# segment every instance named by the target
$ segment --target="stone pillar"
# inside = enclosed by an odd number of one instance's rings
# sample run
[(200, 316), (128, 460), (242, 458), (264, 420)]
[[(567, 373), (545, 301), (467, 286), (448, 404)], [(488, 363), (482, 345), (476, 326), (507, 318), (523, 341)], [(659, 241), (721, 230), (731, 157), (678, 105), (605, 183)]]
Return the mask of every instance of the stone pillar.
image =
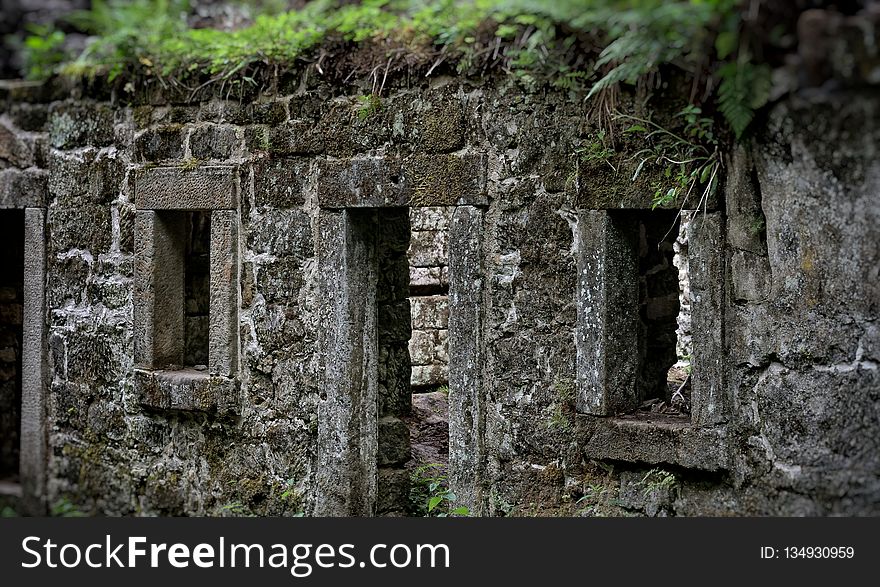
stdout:
[(25, 245), (23, 299), (22, 385), (20, 456), (20, 473), (24, 511), (31, 515), (45, 515), (46, 510), (45, 495), (47, 451), (46, 408), (45, 404), (46, 382), (45, 344), (46, 330), (45, 301), (46, 280), (45, 265), (45, 210), (41, 208), (26, 208), (25, 213)]
[(696, 213), (688, 227), (690, 286), (692, 306), (693, 355), (692, 366), (692, 422), (695, 426), (714, 425), (727, 420), (729, 403), (725, 389), (724, 360), (726, 356), (723, 333), (724, 284), (723, 223), (720, 212), (708, 213)]
[(319, 218), (318, 266), (321, 297), (319, 347), (324, 363), (320, 402), (318, 408), (318, 443), (314, 516), (369, 516), (374, 514), (377, 490), (377, 380), (377, 340), (376, 287), (377, 279), (376, 214), (375, 210), (353, 210), (333, 211), (321, 210)]
[(453, 214), (449, 239), (449, 410), (449, 480), (451, 489), (457, 497), (456, 505), (468, 507), (473, 515), (479, 515), (483, 509), (482, 480), (485, 456), (484, 440), (485, 414), (483, 391), (483, 258), (483, 211), (473, 206), (458, 206)]
[(135, 219), (135, 252), (134, 323), (134, 341), (135, 367), (147, 369), (163, 369), (169, 364), (183, 365), (185, 333), (184, 328), (184, 296), (185, 214), (138, 210)]
[(210, 280), (209, 367), (210, 373), (230, 377), (237, 375), (238, 369), (238, 337), (237, 310), (239, 302), (238, 231), (238, 213), (233, 210), (216, 210), (211, 213)]
[(577, 410), (582, 413), (600, 416), (612, 415), (636, 408), (639, 402), (637, 382), (639, 352), (638, 337), (639, 328), (638, 293), (638, 226), (635, 216), (625, 213), (610, 213), (604, 210), (589, 210), (578, 213), (578, 276), (576, 337), (577, 357)]

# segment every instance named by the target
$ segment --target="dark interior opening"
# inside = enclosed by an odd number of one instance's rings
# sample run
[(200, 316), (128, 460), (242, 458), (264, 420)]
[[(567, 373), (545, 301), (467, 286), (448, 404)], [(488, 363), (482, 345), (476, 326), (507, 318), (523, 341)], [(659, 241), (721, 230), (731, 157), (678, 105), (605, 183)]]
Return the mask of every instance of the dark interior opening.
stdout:
[(210, 279), (210, 212), (205, 211), (186, 212), (186, 243), (184, 263), (185, 294), (184, 327), (185, 336), (184, 355), (184, 365), (189, 366), (207, 367), (209, 352)]
[(22, 334), (24, 255), (24, 210), (0, 210), (0, 481), (18, 482), (20, 443), (22, 378)]
[(679, 267), (675, 265), (677, 248), (681, 252), (681, 246), (677, 244), (681, 223), (676, 210), (657, 210), (639, 213), (639, 313), (640, 317), (638, 389), (642, 403), (664, 412), (686, 413), (685, 402), (675, 393), (687, 383), (688, 369), (686, 365), (689, 357), (679, 357), (681, 348), (678, 343), (679, 315), (681, 310), (682, 288)]

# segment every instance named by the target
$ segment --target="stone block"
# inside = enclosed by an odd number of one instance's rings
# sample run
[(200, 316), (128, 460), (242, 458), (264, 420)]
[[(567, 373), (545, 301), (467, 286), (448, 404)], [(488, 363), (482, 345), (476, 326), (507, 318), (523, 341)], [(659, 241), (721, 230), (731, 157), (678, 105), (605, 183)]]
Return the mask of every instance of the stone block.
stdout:
[(412, 365), (431, 365), (435, 360), (434, 352), (436, 344), (436, 330), (413, 330), (409, 343), (409, 349)]
[(754, 181), (754, 169), (749, 152), (739, 144), (734, 149), (730, 157), (725, 188), (725, 195), (727, 219), (727, 239), (730, 246), (759, 255), (766, 254), (766, 247), (761, 236), (765, 230), (765, 222), (760, 200)]
[(661, 420), (653, 421), (630, 417), (608, 418), (581, 415), (576, 418), (574, 435), (585, 459), (605, 459), (631, 462), (636, 454), (638, 462), (650, 465), (671, 465), (706, 471), (722, 471), (731, 469), (731, 462), (728, 435), (725, 427), (698, 428), (684, 422), (670, 423)]
[(281, 209), (267, 211), (259, 216), (258, 223), (252, 223), (251, 226), (258, 225), (249, 232), (249, 247), (258, 253), (265, 253), (273, 256), (282, 257), (291, 256), (301, 260), (313, 256), (313, 243), (311, 221), (309, 214), (302, 209)]
[(109, 251), (112, 241), (112, 220), (109, 206), (97, 204), (84, 204), (78, 207), (62, 208), (53, 207), (48, 210), (48, 221), (50, 228), (50, 248), (52, 253), (74, 249), (80, 249), (89, 251), (96, 257), (99, 253)]
[(417, 136), (417, 145), (429, 153), (446, 153), (458, 150), (464, 146), (465, 119), (461, 102), (457, 100), (444, 100), (434, 104), (426, 111), (420, 114), (415, 125)]
[(486, 161), (484, 155), (471, 153), (462, 155), (415, 155), (402, 160), (387, 158), (361, 158), (322, 160), (318, 162), (318, 203), (325, 208), (422, 206), (486, 205)]
[(282, 100), (275, 100), (264, 102), (256, 102), (248, 105), (247, 112), (251, 121), (256, 124), (264, 124), (272, 126), (277, 126), (288, 120), (287, 103)]
[(433, 293), (442, 288), (441, 279), (441, 267), (416, 267), (410, 266), (409, 270), (410, 276), (410, 289), (412, 293), (429, 292)]
[(13, 166), (23, 168), (32, 166), (35, 162), (35, 155), (37, 147), (35, 137), (23, 132), (15, 127), (12, 122), (5, 115), (0, 118), (0, 160), (4, 160)]
[(309, 174), (309, 161), (301, 159), (273, 159), (260, 161), (254, 164), (253, 170), (254, 180), (254, 203), (256, 207), (269, 206), (276, 208), (288, 208), (302, 205), (305, 200), (305, 187)]
[(36, 207), (37, 208), (44, 207), (47, 199), (49, 174), (46, 170), (36, 169), (21, 170), (12, 168), (0, 170), (0, 209)]
[(411, 227), (413, 232), (420, 231), (447, 231), (449, 227), (454, 209), (453, 207), (414, 207), (409, 210)]
[(377, 494), (376, 513), (385, 516), (406, 516), (409, 504), (410, 482), (410, 471), (406, 469), (394, 468), (380, 468), (377, 473), (378, 483)]
[(236, 415), (240, 408), (239, 387), (237, 381), (230, 378), (212, 375), (191, 369), (172, 371), (135, 369), (134, 388), (139, 404), (150, 409), (165, 411), (200, 412), (221, 415)]
[(378, 334), (381, 340), (385, 342), (406, 342), (410, 339), (411, 333), (411, 309), (409, 300), (404, 299), (393, 303), (379, 305), (378, 312)]
[(449, 298), (444, 295), (435, 295), (433, 296), (426, 296), (414, 297), (410, 299), (412, 316), (412, 329), (448, 329), (450, 311), (449, 310)]
[(27, 208), (25, 212), (25, 256), (24, 261), (22, 349), (20, 468), (24, 514), (41, 515), (45, 514), (47, 449), (46, 442), (46, 386), (47, 379), (45, 305), (46, 283), (45, 210), (37, 208)]
[(219, 166), (206, 166), (190, 170), (175, 167), (143, 168), (132, 174), (135, 202), (138, 209), (167, 210), (207, 210), (236, 209), (238, 201), (238, 179), (235, 167)]
[(162, 126), (144, 131), (135, 137), (135, 148), (138, 158), (143, 161), (159, 161), (177, 159), (182, 159), (184, 152), (184, 140), (185, 132), (183, 127), (178, 124), (171, 124)]
[(444, 231), (413, 231), (412, 237), (408, 253), (409, 261), (411, 267), (438, 267), (448, 264), (448, 233)]
[(111, 144), (114, 139), (114, 117), (113, 110), (106, 104), (78, 101), (53, 103), (50, 107), (48, 122), (49, 139), (52, 146), (59, 149), (68, 149), (87, 146), (102, 146)]
[(376, 503), (377, 455), (377, 363), (378, 351), (375, 294), (377, 257), (375, 212), (346, 210), (339, 212), (323, 211), (319, 217), (318, 261), (320, 297), (319, 317), (323, 327), (319, 331), (318, 347), (324, 363), (320, 385), (321, 397), (318, 406), (317, 458), (323, 465), (317, 470), (314, 514), (318, 516), (373, 515)]
[(207, 124), (195, 128), (190, 135), (189, 143), (191, 156), (201, 160), (222, 160), (229, 159), (241, 146), (243, 140), (239, 137), (235, 127), (224, 125)]
[(579, 212), (577, 226), (579, 243), (577, 263), (578, 278), (576, 342), (577, 354), (577, 410), (582, 413), (606, 416), (636, 408), (640, 402), (636, 385), (639, 353), (638, 336), (639, 329), (638, 294), (638, 220), (630, 214), (617, 214), (600, 210)]
[(410, 384), (414, 388), (434, 387), (448, 383), (449, 378), (447, 366), (439, 363), (434, 363), (427, 365), (415, 365), (412, 367)]

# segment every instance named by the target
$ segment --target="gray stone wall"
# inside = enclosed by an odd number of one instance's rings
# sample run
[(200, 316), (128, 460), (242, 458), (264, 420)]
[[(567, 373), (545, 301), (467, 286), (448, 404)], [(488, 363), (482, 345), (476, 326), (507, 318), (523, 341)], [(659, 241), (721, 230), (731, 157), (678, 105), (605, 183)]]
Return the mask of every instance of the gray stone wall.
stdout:
[[(443, 331), (448, 342), (450, 480), (458, 497), (475, 515), (630, 514), (876, 514), (880, 505), (878, 390), (878, 236), (877, 100), (869, 91), (783, 99), (769, 114), (764, 132), (729, 157), (723, 189), (687, 229), (694, 354), (694, 411), (686, 418), (592, 415), (580, 405), (579, 349), (597, 350), (575, 336), (593, 314), (586, 308), (579, 272), (599, 235), (584, 219), (620, 205), (649, 211), (645, 194), (627, 180), (578, 166), (574, 153), (595, 135), (582, 102), (562, 93), (527, 94), (497, 81), (476, 85), (447, 80), (423, 87), (389, 86), (376, 113), (360, 117), (356, 90), (325, 83), (311, 75), (241, 101), (215, 96), (176, 96), (147, 89), (130, 102), (66, 97), (45, 87), (4, 84), (0, 125), (0, 203), (44, 192), (46, 208), (46, 416), (48, 421), (47, 502), (68, 499), (86, 512), (116, 515), (339, 514), (404, 514), (408, 483), (410, 391), (416, 366), (443, 367)], [(211, 267), (211, 324), (218, 309), (237, 328), (222, 341), (224, 384), (189, 387), (160, 378), (151, 392), (135, 371), (137, 282), (144, 252), (136, 247), (137, 217), (164, 208), (221, 210), (225, 229), (216, 235), (230, 255)], [(418, 247), (443, 233), (448, 226), (448, 259), (418, 260)], [(661, 317), (674, 321), (672, 278), (665, 289), (642, 300), (667, 303)], [(441, 286), (428, 303), (409, 303), (422, 278)], [(651, 475), (674, 475), (674, 489), (645, 493)], [(450, 209), (446, 215), (409, 215), (407, 208)], [(603, 200), (609, 182), (620, 202)], [(611, 355), (607, 365), (630, 359)]]
[(424, 391), (440, 388), (448, 383), (448, 303), (449, 277), (448, 257), (449, 229), (453, 208), (414, 207), (409, 210), (412, 228), (412, 238), (408, 254), (411, 303), (412, 307), (412, 336), (409, 347), (412, 364), (412, 374), (411, 381), (413, 388)]

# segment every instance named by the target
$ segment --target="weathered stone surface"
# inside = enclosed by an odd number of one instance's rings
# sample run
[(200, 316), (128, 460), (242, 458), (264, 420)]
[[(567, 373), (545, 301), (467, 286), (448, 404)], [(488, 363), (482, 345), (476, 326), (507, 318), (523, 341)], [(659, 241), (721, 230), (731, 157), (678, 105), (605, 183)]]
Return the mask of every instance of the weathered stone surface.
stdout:
[(139, 403), (145, 407), (165, 411), (205, 412), (223, 415), (237, 414), (239, 408), (238, 383), (230, 378), (210, 375), (200, 371), (192, 370), (166, 371), (148, 371), (135, 369), (134, 384)]
[(135, 137), (135, 147), (139, 158), (144, 161), (158, 161), (178, 159), (183, 159), (185, 130), (180, 124), (170, 124), (144, 131)]
[(578, 412), (596, 415), (611, 415), (637, 408), (639, 401), (636, 379), (638, 364), (638, 271), (637, 240), (638, 232), (634, 217), (601, 211), (586, 211), (579, 214), (577, 227), (579, 252), (578, 265), (578, 317), (576, 334), (578, 387), (577, 402)]
[(49, 174), (45, 170), (35, 169), (20, 170), (12, 168), (0, 170), (0, 209), (7, 208), (44, 207), (47, 198)]
[(239, 296), (239, 220), (237, 211), (227, 210), (217, 210), (211, 213), (210, 258), (210, 310), (208, 367), (211, 373), (235, 378), (238, 374), (239, 325), (238, 320)]
[(320, 330), (319, 346), (324, 362), (321, 402), (318, 407), (318, 434), (317, 453), (322, 466), (316, 473), (317, 492), (314, 509), (315, 515), (370, 515), (376, 511), (377, 392), (376, 369), (377, 354), (375, 290), (376, 276), (376, 221), (374, 212), (366, 211), (321, 212), (319, 220), (320, 238), (318, 245), (320, 265), (319, 283), (322, 294), (321, 320), (325, 327)]
[(483, 321), (485, 317), (481, 303), (483, 290), (483, 247), (482, 232), (483, 212), (477, 208), (463, 205), (454, 211), (450, 233), (450, 250), (454, 252), (449, 259), (450, 272), (449, 369), (449, 414), (450, 436), (449, 444), (450, 486), (457, 497), (457, 503), (468, 507), (471, 512), (479, 513), (483, 502), (482, 487), (485, 452), (483, 441), (485, 422), (485, 401), (483, 385)]
[(134, 361), (136, 366), (145, 369), (163, 369), (169, 365), (182, 365), (184, 349), (184, 275), (185, 235), (183, 214), (163, 213), (147, 210), (141, 210), (136, 213), (135, 226), (135, 249), (138, 253), (135, 259), (133, 303), (134, 311)]
[(685, 423), (665, 423), (660, 415), (656, 421), (622, 418), (603, 418), (591, 416), (579, 416), (576, 420), (577, 436), (585, 457), (630, 461), (629, 455), (638, 454), (640, 462), (656, 465), (661, 464), (676, 465), (688, 468), (711, 471), (723, 470), (730, 467), (728, 436), (725, 428), (697, 428)]
[(240, 147), (242, 140), (233, 126), (210, 124), (196, 127), (192, 132), (189, 139), (190, 152), (193, 157), (202, 160), (222, 160), (229, 159)]
[(485, 157), (478, 154), (460, 155), (416, 155), (403, 160), (379, 158), (363, 158), (320, 161), (318, 167), (318, 183), (317, 188), (320, 205), (327, 208), (403, 206), (443, 206), (467, 204), (476, 205), (485, 204)]
[(378, 424), (378, 449), (377, 458), (379, 467), (403, 464), (410, 459), (410, 447), (409, 430), (404, 421), (394, 416), (387, 416), (379, 419)]
[(253, 172), (255, 185), (254, 190), (255, 205), (259, 207), (264, 206), (271, 206), (277, 208), (285, 208), (299, 206), (304, 203), (305, 195), (304, 189), (309, 173), (309, 162), (301, 159), (276, 159), (255, 163)]
[(693, 423), (699, 426), (717, 424), (728, 420), (730, 402), (725, 382), (724, 355), (724, 288), (723, 223), (720, 213), (696, 215), (688, 226), (690, 290), (693, 334), (692, 383), (693, 388), (691, 410)]
[(114, 138), (113, 126), (114, 120), (113, 110), (106, 104), (83, 102), (52, 103), (49, 110), (48, 130), (50, 142), (53, 147), (61, 149), (68, 149), (85, 146), (103, 146), (111, 143)]
[(235, 209), (238, 201), (238, 181), (236, 169), (232, 167), (207, 166), (190, 170), (174, 167), (142, 169), (132, 176), (136, 205), (138, 209), (168, 210), (208, 210)]
[(450, 311), (449, 306), (449, 297), (441, 295), (434, 296), (426, 296), (414, 297), (410, 300), (412, 311), (412, 325), (413, 329), (448, 329)]

